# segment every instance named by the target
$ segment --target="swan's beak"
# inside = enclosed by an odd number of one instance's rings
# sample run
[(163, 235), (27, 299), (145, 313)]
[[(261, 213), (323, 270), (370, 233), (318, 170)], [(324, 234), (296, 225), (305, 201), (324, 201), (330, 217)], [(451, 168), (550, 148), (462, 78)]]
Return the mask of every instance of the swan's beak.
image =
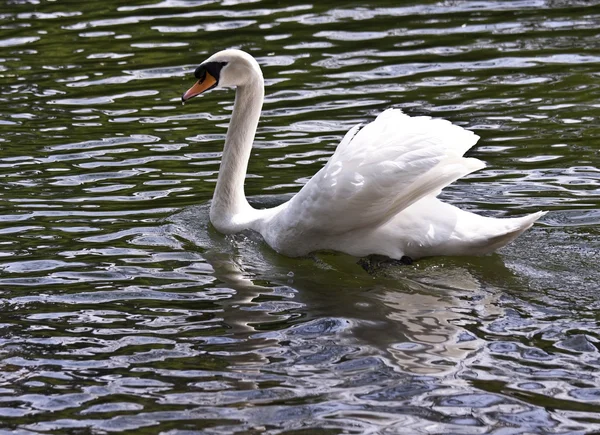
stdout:
[(197, 82), (188, 90), (182, 95), (182, 102), (184, 103), (188, 100), (216, 86), (217, 82), (216, 80), (210, 73), (206, 72), (204, 79)]

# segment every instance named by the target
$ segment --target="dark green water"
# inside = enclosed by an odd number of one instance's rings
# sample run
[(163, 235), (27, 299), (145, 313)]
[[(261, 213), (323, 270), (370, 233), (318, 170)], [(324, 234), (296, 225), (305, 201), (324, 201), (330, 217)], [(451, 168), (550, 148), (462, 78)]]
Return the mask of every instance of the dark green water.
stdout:
[[(382, 434), (582, 434), (600, 432), (600, 168), (600, 1), (539, 0), (310, 3), (243, 1), (105, 2), (3, 1), (0, 12), (0, 434), (127, 432), (178, 435), (195, 433)], [(541, 209), (550, 211), (537, 226), (499, 253), (483, 258), (432, 258), (370, 276), (348, 256), (323, 253), (312, 259), (290, 259), (277, 255), (253, 235), (222, 237), (207, 225), (207, 215), (234, 93), (217, 90), (182, 107), (179, 95), (193, 83), (192, 70), (214, 51), (231, 47), (243, 48), (258, 58), (267, 81), (266, 100), (245, 190), (255, 203), (271, 204), (296, 191), (322, 166), (343, 134), (356, 123), (369, 121), (388, 106), (402, 107), (408, 114), (444, 117), (482, 136), (470, 154), (489, 166), (444, 190), (443, 199), (488, 216), (515, 216)]]

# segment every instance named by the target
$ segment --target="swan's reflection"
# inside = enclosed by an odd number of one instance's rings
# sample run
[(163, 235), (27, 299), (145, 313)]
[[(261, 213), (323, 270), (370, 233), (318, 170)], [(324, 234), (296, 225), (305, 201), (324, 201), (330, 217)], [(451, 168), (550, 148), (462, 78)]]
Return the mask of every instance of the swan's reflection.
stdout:
[[(173, 219), (185, 236), (204, 249), (203, 256), (214, 269), (214, 276), (226, 286), (236, 291), (231, 298), (219, 302), (223, 308), (222, 316), (231, 329), (231, 335), (248, 338), (261, 329), (289, 330), (297, 320), (291, 320), (293, 310), (304, 322), (324, 317), (348, 320), (349, 328), (336, 334), (337, 344), (360, 346), (387, 359), (401, 371), (418, 374), (432, 374), (453, 371), (461, 361), (485, 344), (468, 330), (470, 325), (477, 325), (479, 316), (497, 315), (497, 296), (490, 284), (495, 279), (510, 279), (510, 274), (498, 256), (464, 260), (432, 260), (420, 262), (416, 266), (396, 267), (374, 277), (364, 272), (352, 257), (335, 254), (319, 254), (312, 258), (291, 259), (278, 255), (251, 235), (224, 237), (212, 230), (208, 224), (208, 206), (190, 208)], [(260, 308), (259, 300), (282, 290), (287, 291), (287, 298), (295, 308), (284, 313), (271, 312)], [(486, 276), (486, 289), (476, 275), (484, 270), (494, 270), (494, 277)], [(279, 328), (265, 326), (283, 320)], [(271, 336), (283, 341), (285, 334)]]

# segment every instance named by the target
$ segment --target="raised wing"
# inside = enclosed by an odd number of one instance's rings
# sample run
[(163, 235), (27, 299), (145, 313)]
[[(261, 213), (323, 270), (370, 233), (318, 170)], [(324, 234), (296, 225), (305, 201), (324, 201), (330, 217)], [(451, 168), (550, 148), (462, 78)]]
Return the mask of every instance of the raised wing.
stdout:
[(295, 233), (334, 235), (361, 228), (376, 227), (383, 224), (405, 208), (426, 195), (439, 193), (442, 188), (459, 178), (485, 166), (482, 162), (476, 159), (462, 157), (464, 153), (476, 143), (479, 137), (473, 133), (442, 119), (433, 119), (429, 117), (411, 117), (396, 109), (388, 109), (378, 116), (376, 120), (362, 128), (356, 126), (347, 133), (328, 162), (292, 199), (277, 219)]

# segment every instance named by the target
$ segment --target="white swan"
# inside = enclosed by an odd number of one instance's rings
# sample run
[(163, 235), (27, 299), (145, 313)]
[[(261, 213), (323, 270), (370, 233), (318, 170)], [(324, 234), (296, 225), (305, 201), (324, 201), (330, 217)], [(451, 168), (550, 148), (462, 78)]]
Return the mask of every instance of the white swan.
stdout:
[(182, 97), (183, 102), (212, 88), (236, 87), (235, 102), (225, 142), (219, 174), (210, 211), (210, 221), (219, 232), (229, 234), (248, 229), (256, 230), (275, 251), (288, 256), (301, 256), (317, 250), (335, 250), (359, 257), (377, 253), (395, 259), (443, 255), (482, 255), (505, 245), (527, 229), (546, 212), (538, 212), (524, 217), (499, 219), (479, 216), (442, 202), (436, 197), (444, 187), (461, 177), (484, 167), (484, 163), (474, 158), (464, 158), (463, 154), (477, 142), (479, 136), (445, 120), (426, 117), (411, 117), (396, 109), (388, 109), (364, 127), (357, 125), (347, 133), (328, 162), (291, 200), (274, 208), (261, 210), (252, 208), (245, 199), (244, 184), (248, 162), (264, 98), (264, 81), (260, 67), (252, 56), (240, 50), (223, 50), (210, 57), (195, 70), (197, 81)]

